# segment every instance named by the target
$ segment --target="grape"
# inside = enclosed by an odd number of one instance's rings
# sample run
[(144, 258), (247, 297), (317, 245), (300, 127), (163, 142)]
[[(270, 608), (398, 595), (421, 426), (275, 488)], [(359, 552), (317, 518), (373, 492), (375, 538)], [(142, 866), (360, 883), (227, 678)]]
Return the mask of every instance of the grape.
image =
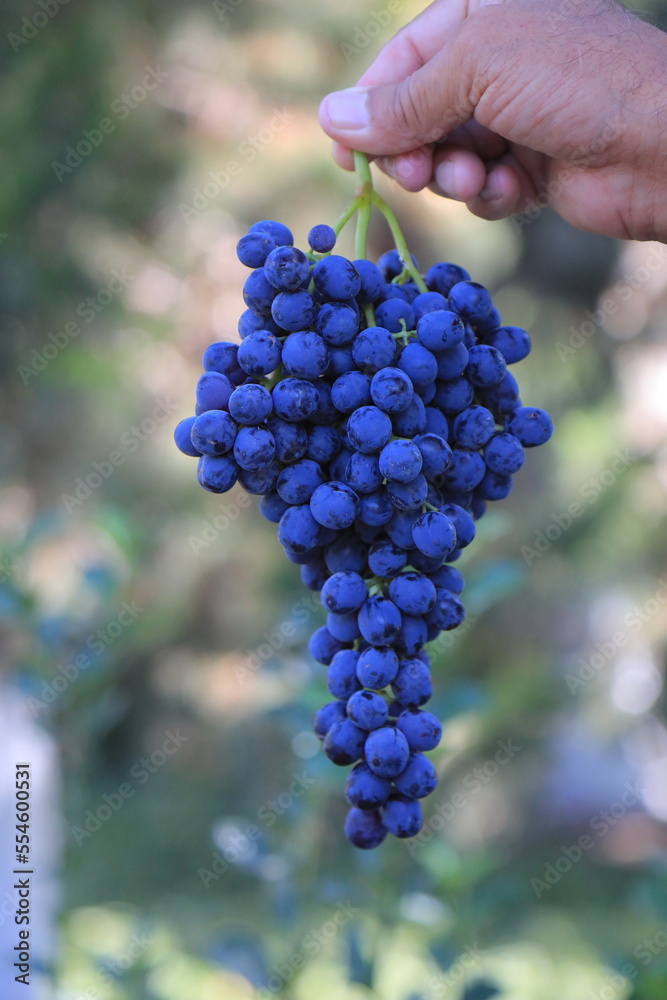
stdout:
[(371, 403), (370, 387), (371, 383), (370, 377), (358, 371), (347, 371), (334, 380), (331, 391), (331, 399), (336, 409), (342, 413), (348, 414), (361, 407)]
[(439, 721), (432, 713), (419, 709), (405, 709), (398, 717), (396, 723), (396, 731), (402, 733), (411, 751), (422, 751), (434, 749), (438, 744), (442, 736), (442, 727)]
[(317, 544), (320, 537), (320, 526), (313, 517), (307, 504), (298, 506), (290, 506), (281, 517), (278, 527), (278, 539), (285, 548), (294, 554), (299, 554), (313, 549)]
[(344, 475), (346, 483), (359, 494), (373, 493), (382, 485), (383, 475), (380, 469), (377, 455), (371, 455), (353, 451), (347, 462)]
[(501, 475), (511, 475), (519, 471), (524, 463), (525, 455), (523, 447), (517, 437), (507, 432), (501, 432), (491, 438), (484, 449), (484, 459), (488, 470)]
[(275, 442), (273, 436), (269, 430), (263, 427), (251, 426), (239, 427), (234, 441), (233, 448), (234, 458), (241, 469), (248, 471), (258, 471), (269, 465), (273, 460), (275, 453)]
[(192, 442), (191, 434), (195, 421), (199, 418), (192, 416), (184, 419), (179, 422), (174, 431), (174, 440), (178, 449), (184, 454), (193, 457), (200, 457), (201, 453)]
[(231, 489), (237, 479), (239, 472), (238, 466), (234, 459), (228, 456), (206, 456), (201, 457), (198, 462), (197, 477), (199, 484), (208, 491), (218, 493), (224, 493)]
[(277, 337), (268, 330), (261, 329), (248, 334), (239, 347), (237, 356), (239, 365), (249, 376), (260, 377), (266, 375), (275, 370), (281, 362), (281, 344)]
[(324, 224), (320, 224), (312, 227), (309, 232), (307, 237), (310, 248), (314, 251), (320, 253), (328, 253), (334, 248), (336, 241), (336, 234), (334, 230), (331, 226)]
[(500, 326), (485, 338), (486, 343), (500, 352), (507, 364), (514, 364), (527, 357), (531, 349), (531, 343), (529, 335), (524, 329), (512, 326)]
[(380, 777), (394, 778), (405, 768), (410, 754), (410, 747), (407, 736), (399, 729), (394, 727), (382, 727), (371, 732), (365, 741), (364, 752), (365, 760), (371, 770)]
[(415, 799), (410, 799), (398, 794), (393, 794), (382, 808), (381, 813), (382, 822), (387, 831), (399, 838), (407, 838), (415, 836), (422, 828), (424, 820), (420, 803)]
[(226, 410), (231, 396), (235, 389), (234, 385), (226, 375), (215, 372), (206, 372), (198, 379), (196, 390), (196, 402), (201, 412), (208, 410)]
[(342, 439), (340, 434), (335, 428), (324, 425), (319, 425), (312, 428), (307, 437), (307, 457), (317, 462), (326, 464), (332, 461), (342, 448)]
[(387, 367), (375, 373), (370, 383), (370, 395), (375, 406), (387, 413), (398, 413), (404, 411), (411, 403), (414, 393), (414, 383), (408, 374), (399, 368)]
[(264, 422), (273, 410), (273, 401), (270, 393), (263, 386), (255, 384), (249, 384), (236, 387), (229, 397), (228, 404), (229, 413), (238, 424), (257, 425)]
[(398, 574), (407, 564), (408, 558), (405, 550), (397, 546), (388, 538), (382, 538), (371, 546), (368, 556), (368, 564), (374, 575), (388, 579)]
[(453, 424), (453, 434), (456, 444), (462, 448), (471, 449), (478, 449), (485, 445), (493, 436), (495, 429), (495, 422), (492, 412), (485, 407), (473, 405), (457, 414)]
[(325, 483), (324, 474), (319, 464), (309, 459), (302, 459), (286, 467), (279, 475), (276, 486), (279, 496), (288, 503), (296, 505), (307, 504), (316, 490)]
[(258, 232), (267, 234), (271, 236), (276, 246), (288, 246), (293, 244), (293, 236), (289, 228), (282, 223), (271, 220), (263, 220), (253, 224), (250, 228), (249, 232), (254, 233)]
[(449, 304), (464, 320), (477, 321), (484, 319), (491, 310), (493, 304), (490, 294), (485, 287), (475, 281), (465, 280), (454, 284), (447, 293)]
[(316, 521), (325, 527), (332, 528), (338, 530), (349, 527), (356, 517), (359, 505), (359, 499), (355, 491), (345, 484), (340, 482), (321, 483), (314, 491), (310, 500), (310, 508)]
[(392, 364), (396, 353), (396, 343), (389, 330), (379, 326), (373, 326), (359, 332), (352, 343), (352, 358), (359, 369), (372, 375)]
[(326, 298), (332, 300), (343, 300), (354, 298), (361, 289), (361, 280), (353, 264), (345, 258), (337, 255), (331, 255), (319, 261), (313, 268), (312, 275), (316, 289)]
[(408, 377), (415, 389), (423, 389), (435, 382), (438, 372), (438, 363), (433, 353), (420, 344), (412, 342), (406, 345), (399, 355), (397, 365)]
[(339, 614), (344, 614), (358, 611), (368, 596), (368, 589), (362, 577), (357, 573), (349, 571), (341, 571), (331, 575), (323, 587), (321, 594), (322, 603), (327, 610)]
[(357, 666), (357, 676), (362, 685), (373, 690), (380, 690), (392, 682), (399, 670), (399, 660), (397, 655), (391, 647), (371, 646), (361, 652)]
[(264, 315), (271, 315), (272, 304), (278, 292), (267, 279), (263, 268), (257, 268), (247, 277), (243, 287), (243, 297), (247, 306), (254, 311)]
[(535, 407), (518, 407), (513, 412), (506, 425), (506, 429), (517, 438), (521, 445), (525, 447), (533, 447), (538, 446), (548, 441), (553, 432), (553, 425), (550, 417), (545, 411)]
[(459, 282), (470, 280), (470, 275), (464, 268), (450, 263), (443, 263), (434, 264), (425, 274), (425, 283), (430, 290), (440, 292), (443, 296), (447, 296), (453, 286)]
[(392, 298), (382, 302), (374, 309), (377, 322), (391, 333), (399, 333), (403, 330), (414, 330), (416, 320), (414, 312), (410, 303), (398, 298)]
[(358, 727), (349, 719), (344, 719), (343, 721), (335, 723), (329, 730), (324, 738), (323, 747), (325, 753), (332, 762), (340, 766), (351, 764), (360, 759), (363, 754), (366, 741), (366, 732)]
[(443, 513), (436, 511), (428, 511), (423, 513), (416, 519), (412, 530), (414, 545), (427, 556), (445, 556), (455, 548), (457, 539), (456, 530), (451, 520)]
[(424, 315), (431, 312), (440, 311), (447, 311), (448, 305), (446, 298), (438, 292), (428, 291), (419, 294), (412, 300), (412, 306), (417, 322)]
[(396, 777), (394, 784), (397, 791), (406, 798), (413, 799), (424, 798), (433, 792), (437, 786), (438, 780), (436, 769), (430, 760), (421, 753), (417, 752), (411, 754), (404, 770)]
[(319, 395), (314, 385), (307, 381), (293, 378), (286, 378), (275, 386), (272, 396), (274, 410), (279, 417), (289, 422), (296, 422), (304, 420), (314, 414), (319, 404)]
[(268, 255), (276, 246), (274, 239), (267, 233), (255, 232), (244, 235), (238, 242), (236, 250), (238, 259), (246, 266), (254, 269), (262, 267)]
[(409, 511), (420, 509), (425, 501), (428, 493), (428, 483), (424, 476), (420, 474), (407, 483), (392, 481), (388, 481), (386, 485), (387, 492), (394, 507), (399, 510)]
[(347, 713), (350, 719), (360, 728), (367, 730), (373, 730), (384, 725), (388, 715), (388, 707), (385, 699), (378, 694), (365, 690), (358, 690), (351, 695), (347, 704)]
[(326, 344), (338, 347), (349, 343), (354, 340), (358, 330), (359, 319), (357, 314), (348, 304), (333, 302), (327, 302), (322, 305), (317, 314), (315, 321), (315, 330), (322, 338)]
[(345, 835), (354, 846), (361, 849), (372, 849), (378, 847), (387, 836), (387, 830), (382, 821), (379, 813), (375, 810), (364, 810), (353, 808), (347, 814), (344, 826)]
[(293, 332), (285, 339), (282, 349), (282, 362), (285, 369), (289, 374), (299, 378), (313, 379), (324, 373), (328, 366), (328, 352), (325, 342), (318, 334), (310, 332)]
[(392, 432), (392, 422), (385, 412), (374, 406), (364, 406), (353, 412), (348, 420), (347, 431), (351, 443), (358, 451), (368, 454), (379, 452), (390, 439)]
[(308, 282), (310, 271), (310, 264), (304, 253), (292, 246), (281, 246), (271, 251), (266, 258), (264, 265), (264, 273), (268, 282), (280, 291), (295, 291)]
[(211, 344), (204, 353), (202, 360), (202, 366), (205, 371), (215, 371), (228, 376), (230, 380), (238, 384), (236, 380), (242, 381), (245, 377), (243, 371), (239, 368), (238, 357), (239, 345), (224, 341)]
[(244, 283), (245, 310), (238, 321), (240, 344), (218, 340), (205, 350), (193, 416), (181, 421), (173, 432), (178, 449), (197, 459), (197, 479), (206, 490), (222, 494), (238, 484), (259, 498), (260, 515), (274, 525), (287, 559), (298, 566), (303, 586), (319, 594), (327, 624), (316, 628), (307, 645), (333, 699), (316, 713), (312, 724), (327, 756), (338, 765), (353, 765), (344, 789), (351, 807), (344, 828), (351, 843), (364, 849), (376, 847), (388, 836), (414, 837), (423, 822), (419, 801), (435, 790), (438, 774), (423, 752), (436, 748), (443, 732), (439, 720), (425, 708), (434, 691), (427, 643), (464, 622), (463, 575), (453, 564), (475, 539), (477, 522), (489, 502), (508, 496), (527, 449), (546, 442), (554, 430), (546, 411), (522, 404), (516, 379), (507, 369), (530, 353), (530, 337), (521, 327), (504, 326), (487, 290), (459, 266), (441, 261), (426, 271), (425, 286), (407, 274), (397, 250), (383, 254), (378, 263), (331, 254), (337, 237), (329, 225), (314, 226), (308, 235), (308, 254), (295, 247), (291, 231), (281, 223), (264, 219), (239, 240), (236, 254), (251, 271)]
[[(387, 801), (392, 788), (391, 781), (374, 773), (365, 762), (358, 762), (352, 769), (348, 775), (345, 785), (345, 794), (349, 803), (359, 809), (368, 810), (376, 809)], [(368, 692), (359, 692), (355, 697), (362, 697), (369, 694)], [(378, 697), (373, 694), (369, 697)]]
[(392, 482), (411, 483), (421, 471), (423, 462), (421, 451), (417, 445), (410, 441), (395, 439), (387, 444), (382, 450), (379, 455), (378, 461), (380, 472), (385, 479)]
[[(359, 690), (361, 686), (356, 676), (356, 666), (359, 656), (357, 651), (350, 649), (344, 649), (335, 654), (327, 670), (327, 689), (335, 698), (346, 701)], [(327, 627), (334, 637), (344, 640), (340, 635), (335, 635), (328, 623)], [(329, 615), (328, 620), (333, 617), (339, 617)]]
[(383, 295), (385, 285), (382, 273), (377, 265), (370, 261), (362, 259), (360, 260), (354, 260), (353, 264), (359, 276), (361, 284), (360, 290), (357, 295), (358, 300), (363, 304), (377, 302)]
[(327, 733), (337, 722), (343, 721), (347, 717), (346, 712), (346, 706), (344, 702), (337, 700), (321, 707), (317, 712), (313, 720), (313, 731), (323, 740)]
[(316, 309), (312, 295), (308, 291), (302, 290), (298, 291), (279, 291), (272, 300), (270, 310), (271, 316), (275, 323), (284, 331), (293, 332), (301, 331), (309, 328), (315, 315)]
[(429, 666), (422, 661), (417, 659), (400, 660), (398, 673), (391, 685), (393, 693), (398, 701), (407, 707), (418, 707), (428, 702), (432, 694), (431, 676)]
[(501, 353), (494, 348), (483, 344), (479, 344), (470, 348), (468, 352), (468, 364), (466, 370), (466, 376), (472, 385), (483, 388), (497, 384), (502, 378), (506, 370), (506, 363)]
[(432, 609), (436, 601), (436, 588), (434, 582), (421, 573), (413, 571), (407, 571), (398, 575), (390, 582), (388, 590), (391, 599), (402, 613), (413, 615), (424, 614)]

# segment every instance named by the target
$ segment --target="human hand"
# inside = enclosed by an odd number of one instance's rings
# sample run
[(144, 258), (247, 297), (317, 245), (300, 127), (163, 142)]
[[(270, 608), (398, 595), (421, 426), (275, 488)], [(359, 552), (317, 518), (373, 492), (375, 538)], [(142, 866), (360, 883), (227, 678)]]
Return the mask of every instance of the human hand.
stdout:
[(437, 0), (389, 42), (354, 88), (327, 95), (320, 108), (321, 127), (334, 139), (334, 156), (341, 166), (352, 169), (352, 148), (371, 154), (385, 171), (409, 191), (428, 187), (442, 195), (464, 202), (473, 214), (492, 220), (527, 211), (546, 201), (574, 226), (615, 237), (667, 241), (667, 51), (667, 35), (610, 0)]

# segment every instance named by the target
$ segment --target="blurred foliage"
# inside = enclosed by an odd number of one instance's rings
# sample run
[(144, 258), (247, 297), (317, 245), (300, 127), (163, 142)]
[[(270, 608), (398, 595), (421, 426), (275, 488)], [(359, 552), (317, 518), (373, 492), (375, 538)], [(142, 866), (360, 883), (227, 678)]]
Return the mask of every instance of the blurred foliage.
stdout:
[[(334, 220), (351, 193), (352, 180), (334, 167), (314, 113), (322, 94), (355, 80), (382, 41), (421, 8), (419, 4), (314, 6), (273, 0), (71, 2), (44, 19), (31, 4), (10, 0), (2, 7), (0, 262), (2, 465), (7, 471), (0, 493), (0, 637), (9, 681), (21, 687), (36, 719), (58, 740), (64, 776), (65, 892), (57, 982), (62, 997), (224, 999), (272, 995), (298, 1000), (434, 1000), (439, 997), (545, 1000), (609, 996), (657, 1000), (667, 992), (666, 746), (661, 706), (667, 609), (660, 597), (665, 571), (667, 265), (650, 245), (620, 245), (571, 229), (547, 211), (528, 224), (482, 222), (431, 195), (408, 196), (382, 181), (421, 263), (453, 259), (492, 287), (506, 321), (530, 328), (535, 351), (521, 367), (522, 397), (553, 412), (558, 431), (551, 445), (529, 458), (512, 496), (485, 519), (474, 553), (466, 559), (468, 623), (438, 647), (434, 709), (446, 723), (442, 747), (433, 755), (442, 776), (423, 843), (388, 843), (370, 857), (351, 850), (342, 837), (343, 775), (319, 755), (309, 719), (326, 695), (322, 672), (304, 658), (305, 639), (323, 617), (276, 546), (273, 529), (239, 496), (204, 496), (170, 438), (174, 423), (190, 410), (202, 349), (213, 339), (235, 335), (243, 274), (233, 249), (248, 223), (267, 216), (286, 220), (302, 243), (312, 223)], [(388, 248), (388, 236), (377, 219), (370, 232), (375, 254)], [(492, 767), (499, 741), (518, 747), (507, 765)], [(594, 846), (566, 869), (580, 837), (593, 831)], [(598, 323), (595, 312), (609, 294), (619, 306)], [(643, 12), (666, 23), (667, 3)], [(581, 507), (565, 528), (571, 503)]]

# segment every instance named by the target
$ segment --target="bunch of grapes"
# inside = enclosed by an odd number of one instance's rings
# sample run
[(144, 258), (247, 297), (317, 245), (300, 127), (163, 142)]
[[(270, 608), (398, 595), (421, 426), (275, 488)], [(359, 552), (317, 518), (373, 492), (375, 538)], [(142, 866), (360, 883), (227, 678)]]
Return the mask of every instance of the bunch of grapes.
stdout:
[[(554, 428), (546, 411), (522, 404), (516, 380), (507, 368), (528, 355), (531, 341), (524, 329), (503, 325), (488, 291), (458, 265), (437, 262), (422, 277), (390, 209), (373, 189), (366, 161), (357, 155), (361, 184), (355, 200), (335, 228), (318, 224), (308, 234), (309, 252), (296, 249), (290, 229), (277, 221), (258, 221), (238, 243), (238, 258), (252, 270), (244, 285), (245, 310), (239, 321), (240, 344), (222, 341), (208, 346), (197, 386), (195, 415), (180, 422), (174, 435), (181, 452), (198, 458), (198, 482), (210, 492), (225, 493), (238, 481), (249, 493), (258, 495), (261, 514), (275, 524), (286, 558), (299, 565), (303, 584), (319, 594), (328, 618), (309, 640), (310, 654), (327, 669), (326, 684), (333, 699), (315, 714), (314, 729), (333, 764), (352, 766), (344, 789), (350, 805), (344, 832), (355, 847), (376, 848), (389, 833), (402, 839), (416, 835), (424, 825), (420, 800), (435, 790), (438, 774), (424, 753), (437, 747), (443, 733), (438, 718), (424, 708), (433, 693), (427, 644), (464, 621), (463, 576), (454, 564), (473, 539), (488, 502), (507, 497), (527, 449), (547, 442)], [(366, 259), (365, 242), (371, 203), (386, 216), (397, 245), (374, 263)], [(342, 224), (358, 213), (356, 260), (333, 253)]]

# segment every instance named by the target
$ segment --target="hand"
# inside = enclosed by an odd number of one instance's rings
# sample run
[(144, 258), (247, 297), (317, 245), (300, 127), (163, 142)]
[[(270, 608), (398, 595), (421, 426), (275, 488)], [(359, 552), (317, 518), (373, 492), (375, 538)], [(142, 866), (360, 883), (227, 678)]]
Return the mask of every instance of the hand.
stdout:
[(575, 226), (614, 237), (667, 240), (667, 35), (608, 0), (437, 0), (389, 42), (355, 87), (328, 95), (320, 107), (321, 126), (334, 140), (334, 156), (341, 166), (352, 169), (352, 148), (371, 154), (383, 169), (407, 190), (416, 191), (428, 186), (437, 193), (466, 203), (472, 213), (491, 221), (548, 204)]

